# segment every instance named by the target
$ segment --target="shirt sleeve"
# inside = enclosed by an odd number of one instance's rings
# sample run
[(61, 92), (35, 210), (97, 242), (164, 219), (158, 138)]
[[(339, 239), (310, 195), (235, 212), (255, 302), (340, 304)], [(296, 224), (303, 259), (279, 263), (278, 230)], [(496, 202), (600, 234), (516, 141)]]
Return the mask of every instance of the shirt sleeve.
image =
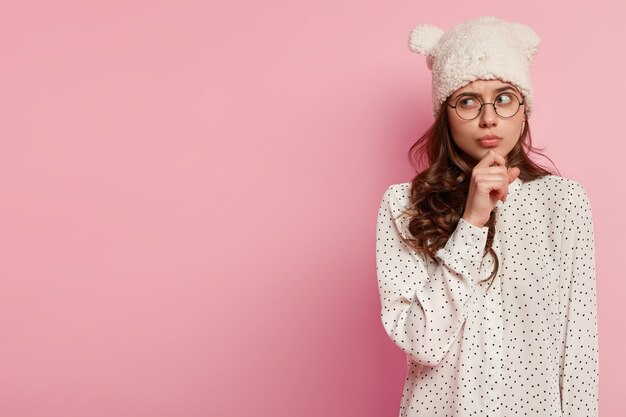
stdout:
[(561, 283), (559, 303), (561, 318), (561, 358), (559, 378), (561, 397), (561, 406), (564, 417), (598, 417), (599, 366), (598, 355), (598, 337), (595, 268), (595, 248), (593, 219), (589, 198), (583, 187), (576, 183), (571, 194), (571, 202), (565, 219), (561, 247)]
[(405, 207), (396, 193), (396, 188), (392, 185), (385, 192), (378, 211), (376, 236), (376, 266), (381, 307), (381, 319), (387, 336), (408, 355), (408, 359), (429, 366), (434, 366), (441, 362), (461, 330), (466, 319), (470, 301), (476, 296), (477, 280), (487, 239), (488, 227), (477, 227), (461, 218), (446, 244), (436, 252), (436, 261), (426, 260), (424, 255), (413, 250), (400, 239), (402, 235), (406, 236), (402, 222), (396, 218)]

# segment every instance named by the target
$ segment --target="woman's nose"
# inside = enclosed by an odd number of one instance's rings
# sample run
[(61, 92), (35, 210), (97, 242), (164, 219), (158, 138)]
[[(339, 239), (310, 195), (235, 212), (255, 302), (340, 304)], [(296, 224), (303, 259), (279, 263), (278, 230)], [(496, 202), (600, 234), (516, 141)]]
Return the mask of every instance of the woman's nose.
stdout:
[(480, 115), (480, 122), (481, 126), (489, 126), (497, 124), (497, 120), (498, 118), (495, 109), (494, 105), (489, 103), (482, 104)]

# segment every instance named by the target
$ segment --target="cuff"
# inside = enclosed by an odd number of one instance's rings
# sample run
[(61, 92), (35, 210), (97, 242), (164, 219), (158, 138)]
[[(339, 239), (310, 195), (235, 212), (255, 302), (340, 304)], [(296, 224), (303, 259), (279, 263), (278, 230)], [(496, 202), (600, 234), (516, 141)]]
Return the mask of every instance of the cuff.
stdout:
[(473, 268), (473, 272), (477, 272), (481, 263), (484, 253), (489, 226), (480, 227), (473, 225), (462, 218), (460, 218), (456, 228), (444, 246), (437, 251), (437, 258), (459, 273), (474, 275), (466, 268)]

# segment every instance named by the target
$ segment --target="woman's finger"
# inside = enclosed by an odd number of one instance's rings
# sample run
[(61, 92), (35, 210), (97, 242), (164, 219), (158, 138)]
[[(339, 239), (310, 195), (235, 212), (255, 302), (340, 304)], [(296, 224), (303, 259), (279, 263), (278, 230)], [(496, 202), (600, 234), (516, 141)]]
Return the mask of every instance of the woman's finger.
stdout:
[(474, 168), (487, 168), (493, 165), (506, 166), (506, 162), (504, 158), (493, 150), (490, 150), (475, 166)]

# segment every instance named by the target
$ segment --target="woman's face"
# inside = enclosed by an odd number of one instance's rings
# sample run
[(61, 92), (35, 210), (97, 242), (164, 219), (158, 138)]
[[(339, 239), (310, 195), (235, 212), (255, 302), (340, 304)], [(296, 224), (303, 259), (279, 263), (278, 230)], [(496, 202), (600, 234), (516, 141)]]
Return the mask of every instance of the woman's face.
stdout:
[[(493, 150), (505, 158), (519, 140), (525, 119), (524, 105), (520, 106), (516, 114), (509, 118), (502, 118), (497, 115), (493, 105), (483, 105), (479, 115), (471, 120), (462, 119), (450, 105), (455, 106), (458, 98), (463, 96), (463, 104), (467, 107), (475, 104), (476, 96), (483, 103), (494, 103), (497, 97), (503, 93), (513, 93), (522, 103), (523, 97), (519, 90), (511, 84), (498, 80), (476, 80), (459, 89), (452, 94), (446, 106), (449, 127), (454, 142), (463, 152), (471, 165), (474, 165), (487, 154), (489, 150)], [(494, 135), (501, 138), (490, 142), (479, 140), (486, 135)], [(508, 97), (500, 97), (499, 102), (503, 109)], [(471, 93), (474, 97), (474, 102), (469, 96), (465, 95)]]

